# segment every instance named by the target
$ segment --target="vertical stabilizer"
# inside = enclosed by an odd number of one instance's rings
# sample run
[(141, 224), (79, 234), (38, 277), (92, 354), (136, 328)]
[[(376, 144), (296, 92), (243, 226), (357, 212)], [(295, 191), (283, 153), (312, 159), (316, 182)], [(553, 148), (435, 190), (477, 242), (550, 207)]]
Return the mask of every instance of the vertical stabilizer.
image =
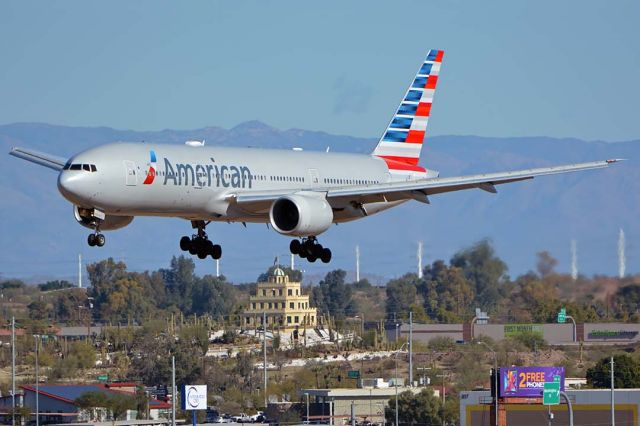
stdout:
[(424, 169), (417, 166), (426, 132), (432, 103), (444, 52), (440, 50), (430, 50), (425, 60), (420, 67), (415, 78), (406, 93), (398, 109), (372, 154), (382, 158), (387, 162), (390, 170), (424, 171)]

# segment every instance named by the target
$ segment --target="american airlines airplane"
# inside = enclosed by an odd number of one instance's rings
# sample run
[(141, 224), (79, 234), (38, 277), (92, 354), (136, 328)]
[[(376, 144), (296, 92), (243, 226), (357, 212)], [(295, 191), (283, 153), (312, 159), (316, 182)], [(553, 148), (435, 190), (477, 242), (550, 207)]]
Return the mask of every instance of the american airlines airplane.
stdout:
[(9, 154), (58, 171), (58, 189), (72, 205), (76, 221), (93, 231), (88, 237), (88, 245), (102, 247), (105, 243), (104, 231), (119, 229), (131, 223), (135, 216), (159, 216), (183, 218), (190, 221), (195, 234), (180, 238), (180, 248), (203, 259), (209, 256), (218, 260), (222, 253), (221, 246), (212, 242), (205, 231), (207, 225), (215, 221), (265, 223), (281, 234), (292, 237), (289, 251), (311, 262), (318, 260), (327, 263), (331, 260), (331, 251), (320, 244), (316, 238), (334, 224), (357, 220), (413, 200), (428, 204), (430, 195), (475, 188), (496, 194), (496, 185), (526, 180), (539, 176), (603, 168), (620, 160), (608, 160), (533, 169), (453, 177), (440, 177), (438, 172), (418, 165), (443, 56), (443, 50), (431, 50), (421, 65), (387, 128), (372, 153), (368, 155), (327, 152), (305, 152), (299, 149), (285, 150), (205, 146), (205, 142), (189, 141), (184, 145), (116, 142), (92, 148), (66, 159), (22, 148), (13, 148)]

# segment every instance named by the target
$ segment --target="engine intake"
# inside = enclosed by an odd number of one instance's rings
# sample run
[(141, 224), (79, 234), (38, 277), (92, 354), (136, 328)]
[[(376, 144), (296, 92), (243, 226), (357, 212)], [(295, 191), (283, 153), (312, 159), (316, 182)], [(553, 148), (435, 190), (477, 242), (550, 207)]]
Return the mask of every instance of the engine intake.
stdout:
[(270, 211), (270, 220), (271, 224), (276, 231), (284, 235), (303, 236), (316, 236), (327, 230), (331, 225), (333, 221), (333, 212), (331, 207), (325, 199), (302, 195), (288, 195), (275, 200), (272, 205)]

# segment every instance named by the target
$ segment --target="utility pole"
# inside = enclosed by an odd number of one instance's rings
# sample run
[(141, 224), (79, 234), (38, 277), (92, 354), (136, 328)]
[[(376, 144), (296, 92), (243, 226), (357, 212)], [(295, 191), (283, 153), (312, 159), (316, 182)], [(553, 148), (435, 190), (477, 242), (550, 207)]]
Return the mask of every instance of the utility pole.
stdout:
[(39, 335), (34, 335), (35, 341), (35, 366), (36, 388), (36, 426), (39, 426), (39, 357)]
[(16, 391), (15, 362), (16, 355), (15, 346), (15, 317), (12, 317), (12, 339), (11, 343), (12, 349), (12, 426), (15, 426), (15, 407), (16, 409), (15, 398)]
[(82, 288), (82, 257), (80, 253), (78, 256), (78, 287), (81, 288)]
[(611, 356), (610, 361), (610, 369), (611, 391), (611, 422), (612, 426), (615, 426), (615, 396), (614, 373), (614, 358), (615, 357)]
[(413, 322), (412, 311), (410, 311), (409, 314), (409, 321), (410, 325), (409, 332), (409, 346), (408, 344), (409, 350), (409, 386), (413, 388), (413, 371), (412, 348), (412, 340), (413, 326)]
[(290, 267), (292, 271), (295, 270), (295, 255), (292, 253), (291, 252), (290, 259)]
[(172, 397), (172, 426), (176, 426), (176, 393), (175, 372), (175, 356), (172, 356), (172, 393), (171, 391)]
[(423, 243), (422, 241), (418, 241), (417, 257), (418, 267), (418, 278), (421, 279), (423, 278), (422, 262), (423, 252)]
[(216, 259), (216, 277), (219, 277), (220, 275), (220, 259)]
[(572, 239), (571, 242), (571, 275), (573, 280), (575, 281), (578, 277), (578, 267), (577, 248), (577, 244), (575, 239)]
[(356, 245), (355, 254), (356, 252), (356, 282), (359, 282), (360, 280), (360, 252), (359, 245)]
[(263, 376), (264, 382), (263, 386), (264, 394), (264, 405), (266, 410), (268, 404), (267, 391), (267, 354), (266, 331), (266, 312), (263, 312)]

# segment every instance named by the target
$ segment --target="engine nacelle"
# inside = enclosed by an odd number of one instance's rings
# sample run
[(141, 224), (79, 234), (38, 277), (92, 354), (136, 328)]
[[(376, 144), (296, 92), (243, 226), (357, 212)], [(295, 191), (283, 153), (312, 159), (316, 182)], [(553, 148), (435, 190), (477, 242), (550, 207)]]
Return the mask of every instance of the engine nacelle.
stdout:
[(282, 234), (305, 237), (310, 236), (316, 236), (327, 230), (331, 225), (333, 221), (333, 212), (331, 207), (325, 199), (302, 195), (289, 195), (280, 198), (274, 201), (270, 209), (270, 220), (271, 224), (276, 231)]
[[(100, 220), (100, 231), (106, 231), (120, 229), (130, 224), (134, 218), (133, 216), (123, 216), (105, 215), (103, 219)], [(95, 229), (96, 220), (96, 216), (93, 209), (87, 209), (74, 206), (74, 216), (78, 223), (90, 229)]]

